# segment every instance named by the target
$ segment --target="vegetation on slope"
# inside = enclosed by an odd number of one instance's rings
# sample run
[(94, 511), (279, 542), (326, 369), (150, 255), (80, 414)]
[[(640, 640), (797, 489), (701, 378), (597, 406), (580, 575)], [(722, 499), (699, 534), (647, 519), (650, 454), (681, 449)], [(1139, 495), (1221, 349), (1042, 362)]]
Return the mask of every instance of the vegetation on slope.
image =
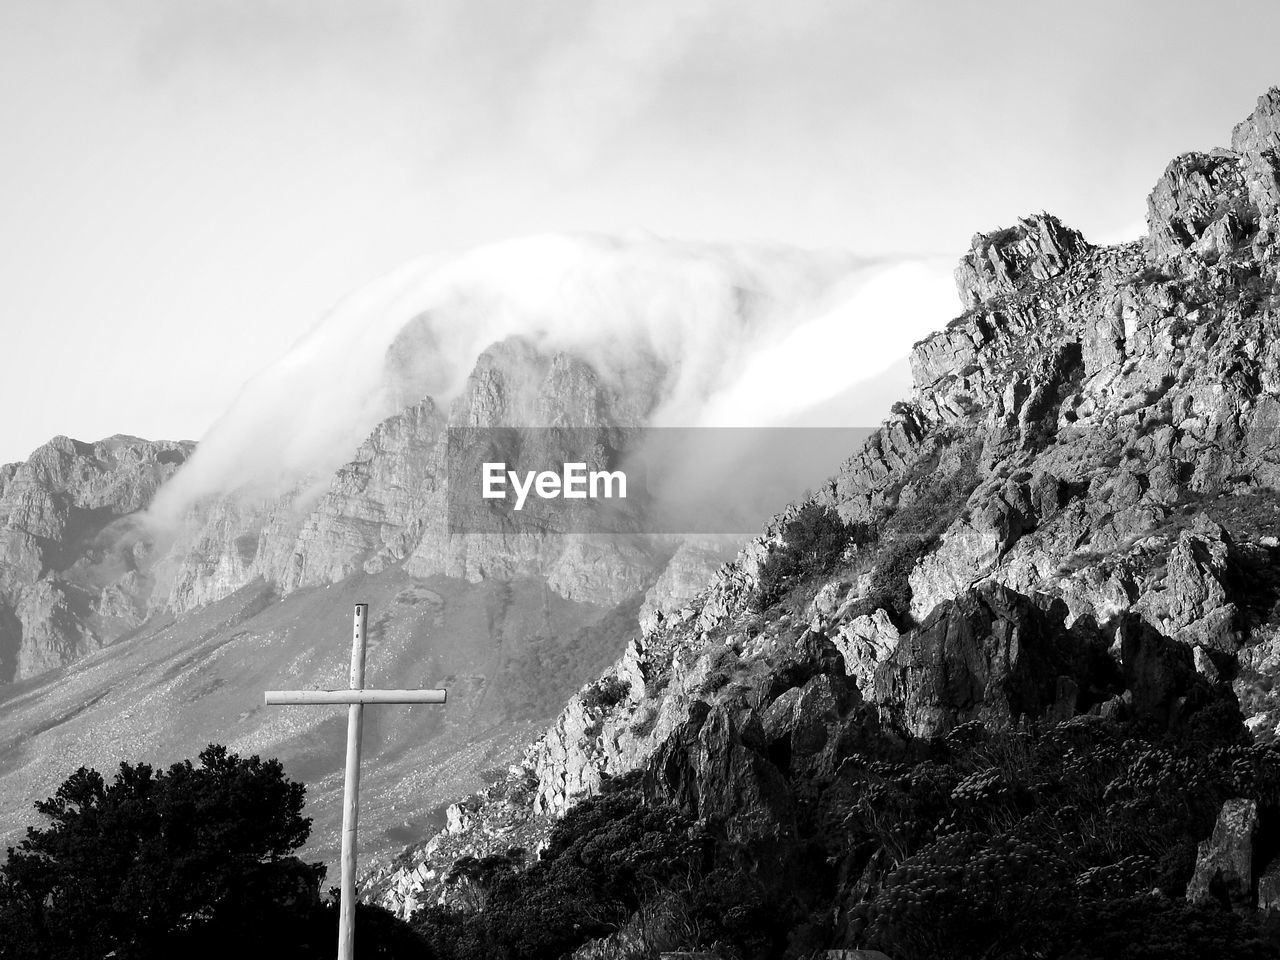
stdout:
[(1188, 734), (1175, 739), (1144, 725), (1083, 717), (1053, 726), (994, 730), (970, 723), (937, 740), (881, 744), (847, 758), (834, 777), (791, 781), (802, 811), (792, 836), (731, 836), (719, 823), (694, 820), (648, 793), (636, 776), (573, 808), (556, 827), (547, 851), (528, 863), (522, 853), (458, 864), (450, 881), (470, 894), (420, 911), (412, 921), (442, 960), (554, 958), (613, 933), (612, 956), (655, 957), (663, 949), (706, 949), (726, 958), (810, 957), (851, 942), (881, 950), (896, 960), (1041, 957), (1138, 958), (1214, 955), (1253, 958), (1276, 956), (1275, 933), (1224, 905), (1190, 905), (1184, 900), (1198, 842), (1207, 836), (1223, 799), (1244, 796), (1259, 803), (1263, 835), (1275, 838), (1280, 821), (1280, 750), (1246, 745), (1238, 715), (1220, 701), (1197, 714)]

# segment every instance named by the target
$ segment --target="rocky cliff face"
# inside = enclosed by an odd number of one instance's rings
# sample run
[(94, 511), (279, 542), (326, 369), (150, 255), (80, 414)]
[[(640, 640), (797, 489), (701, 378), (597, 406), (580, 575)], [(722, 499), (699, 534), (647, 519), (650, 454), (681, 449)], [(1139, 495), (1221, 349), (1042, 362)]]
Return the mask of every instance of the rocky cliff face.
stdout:
[(27, 677), (64, 665), (105, 642), (138, 626), (146, 618), (163, 547), (137, 518), (160, 486), (184, 463), (195, 445), (188, 443), (150, 442), (118, 435), (91, 445), (59, 436), (35, 451), (27, 462), (0, 467), (0, 682)]
[[(1238, 704), (1257, 745), (1280, 735), (1280, 701), (1273, 692), (1280, 656), (1280, 247), (1280, 90), (1272, 90), (1233, 132), (1231, 149), (1183, 155), (1170, 164), (1149, 195), (1147, 238), (1117, 247), (1096, 247), (1047, 213), (975, 239), (955, 274), (964, 312), (913, 350), (914, 395), (822, 488), (811, 505), (846, 521), (843, 554), (787, 581), (781, 600), (767, 598), (763, 584), (799, 532), (799, 507), (781, 514), (691, 601), (653, 613), (612, 670), (576, 695), (503, 783), (464, 803), (445, 834), (405, 851), (398, 864), (367, 879), (365, 894), (400, 912), (450, 897), (444, 879), (453, 857), (502, 851), (512, 835), (533, 848), (560, 815), (614, 777), (641, 770), (650, 796), (675, 802), (693, 816), (725, 823), (730, 836), (786, 836), (796, 831), (798, 805), (868, 742), (929, 743), (976, 722), (991, 729), (1085, 717), (1179, 732), (1208, 703)], [(1238, 880), (1240, 851), (1220, 853), (1217, 833), (1201, 856), (1217, 856), (1238, 900), (1255, 902)], [(870, 898), (879, 880), (846, 889)]]
[[(606, 545), (574, 538), (540, 537), (522, 533), (451, 536), (446, 522), (448, 498), (447, 427), (518, 427), (530, 435), (550, 426), (602, 431), (643, 425), (659, 399), (660, 369), (644, 375), (644, 364), (624, 390), (604, 383), (589, 363), (566, 353), (545, 354), (519, 337), (495, 344), (481, 355), (462, 393), (446, 411), (426, 397), (379, 424), (350, 461), (323, 483), (304, 482), (283, 497), (266, 500), (234, 495), (195, 508), (187, 519), (189, 531), (174, 552), (177, 570), (167, 606), (178, 613), (223, 597), (259, 577), (276, 586), (283, 595), (304, 586), (336, 582), (357, 572), (372, 573), (398, 563), (415, 576), (441, 574), (471, 580), (542, 576), (566, 599), (613, 604), (650, 585), (671, 551), (667, 546), (622, 538)], [(403, 346), (393, 345), (395, 362), (404, 364)]]
[[(567, 353), (545, 353), (519, 337), (494, 344), (481, 355), (460, 396), (446, 409), (424, 396), (376, 426), (347, 462), (328, 477), (298, 477), (282, 492), (238, 491), (197, 502), (177, 523), (161, 523), (146, 512), (160, 486), (183, 465), (195, 445), (148, 442), (119, 437), (91, 445), (57, 437), (26, 462), (0, 467), (0, 681), (37, 675), (126, 634), (149, 618), (188, 614), (261, 580), (280, 596), (401, 565), (409, 574), (424, 578), (439, 574), (470, 580), (542, 577), (563, 597), (577, 602), (613, 605), (652, 586), (677, 544), (646, 537), (564, 538), (523, 533), (451, 536), (447, 526), (447, 427), (518, 426), (529, 434), (550, 426), (602, 431), (643, 425), (659, 400), (663, 369), (656, 363), (639, 362), (622, 383), (606, 384), (588, 362)], [(691, 594), (723, 557), (713, 550), (684, 552), (678, 572), (664, 581), (661, 602), (674, 603)], [(401, 338), (389, 349), (388, 366), (402, 391), (422, 376), (403, 372), (414, 352)]]

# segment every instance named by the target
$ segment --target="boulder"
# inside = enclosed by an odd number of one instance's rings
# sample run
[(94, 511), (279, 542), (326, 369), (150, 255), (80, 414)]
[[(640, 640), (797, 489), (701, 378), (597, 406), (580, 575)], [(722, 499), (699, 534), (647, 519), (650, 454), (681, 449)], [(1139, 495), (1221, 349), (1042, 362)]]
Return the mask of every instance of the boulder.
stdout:
[(646, 792), (676, 803), (695, 818), (713, 818), (723, 821), (730, 836), (792, 835), (795, 829), (795, 805), (783, 774), (766, 755), (766, 739), (760, 721), (753, 712), (740, 713), (722, 703), (712, 708), (703, 721), (692, 720), (666, 741), (650, 761), (645, 772)]
[(943, 536), (939, 545), (913, 568), (908, 578), (911, 589), (911, 616), (921, 622), (940, 604), (953, 598), (978, 579), (990, 572), (998, 560), (1008, 538), (1008, 527), (1001, 528), (1001, 521), (1007, 518), (994, 503), (983, 509), (982, 516), (974, 521), (957, 520)]
[(849, 689), (847, 680), (838, 680), (827, 674), (818, 674), (802, 687), (789, 689), (766, 708), (761, 720), (771, 760), (787, 776), (833, 774), (839, 760), (838, 751), (843, 718), (860, 698), (855, 690)]
[(1238, 614), (1237, 607), (1229, 598), (1227, 585), (1233, 580), (1232, 539), (1222, 527), (1204, 515), (1199, 515), (1191, 527), (1183, 530), (1169, 554), (1164, 588), (1142, 597), (1137, 606), (1149, 622), (1163, 633), (1187, 644), (1196, 644), (1233, 654), (1240, 643), (1235, 626)]
[(1185, 696), (1199, 682), (1191, 648), (1166, 637), (1136, 616), (1122, 616), (1117, 627), (1117, 638), (1125, 687), (1126, 706), (1140, 717), (1152, 719), (1161, 724), (1174, 724), (1178, 720), (1179, 708)]
[(1187, 901), (1194, 903), (1216, 903), (1235, 908), (1246, 908), (1251, 904), (1253, 840), (1258, 821), (1257, 807), (1254, 801), (1240, 798), (1226, 800), (1219, 813), (1212, 836), (1199, 845), (1194, 873), (1187, 891)]
[(1272, 914), (1280, 913), (1280, 860), (1274, 860), (1266, 868), (1258, 878), (1257, 893), (1257, 907), (1259, 911)]
[(874, 613), (856, 617), (841, 625), (831, 636), (831, 641), (844, 659), (846, 673), (851, 677), (864, 697), (869, 695), (873, 686), (876, 666), (890, 657), (896, 648), (900, 639), (900, 632), (883, 609), (877, 609)]
[(876, 669), (873, 699), (898, 718), (904, 728), (914, 736), (934, 737), (970, 720), (1007, 724), (1022, 717), (1075, 712), (1079, 691), (1090, 686), (1088, 644), (1097, 639), (1076, 637), (1063, 626), (1067, 608), (1059, 601), (1046, 612), (1020, 593), (988, 580), (937, 606), (920, 628), (902, 637), (891, 657)]

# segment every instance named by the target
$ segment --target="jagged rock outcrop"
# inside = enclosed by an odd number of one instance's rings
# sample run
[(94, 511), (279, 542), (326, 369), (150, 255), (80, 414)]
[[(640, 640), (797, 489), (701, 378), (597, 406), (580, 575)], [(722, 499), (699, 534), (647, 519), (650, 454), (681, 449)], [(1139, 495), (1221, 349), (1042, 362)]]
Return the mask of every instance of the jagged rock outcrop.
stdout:
[(1275, 219), (1280, 206), (1280, 160), (1280, 91), (1274, 88), (1259, 97), (1254, 111), (1233, 129), (1231, 141), (1232, 147), (1242, 158), (1243, 173), (1250, 199), (1258, 210), (1260, 239), (1264, 242), (1269, 238), (1274, 238), (1278, 224)]
[(755, 712), (737, 713), (724, 703), (709, 708), (705, 716), (696, 716), (664, 742), (649, 766), (651, 773), (647, 787), (655, 794), (672, 800), (701, 819), (712, 818), (725, 821), (732, 835), (753, 836), (791, 833), (794, 829), (795, 810), (782, 773), (768, 756), (764, 727)]
[(1234, 653), (1238, 645), (1238, 635), (1234, 629), (1238, 614), (1237, 606), (1228, 600), (1228, 585), (1234, 576), (1229, 556), (1232, 548), (1231, 538), (1220, 525), (1201, 514), (1191, 527), (1182, 531), (1168, 556), (1164, 587), (1145, 594), (1138, 606), (1160, 631), (1184, 643)]
[(736, 549), (708, 538), (689, 538), (680, 543), (655, 582), (646, 593), (640, 615), (640, 625), (644, 632), (655, 630), (662, 618), (670, 616), (700, 592), (719, 567), (729, 560)]
[(1148, 200), (1149, 250), (1153, 260), (1162, 261), (1192, 250), (1212, 263), (1237, 247), (1249, 233), (1249, 227), (1256, 224), (1256, 213), (1250, 210), (1241, 162), (1235, 154), (1228, 152), (1215, 154), (1187, 153), (1170, 162)]
[(832, 642), (844, 658), (846, 672), (854, 680), (863, 697), (869, 697), (874, 688), (876, 668), (893, 655), (901, 639), (901, 633), (883, 609), (877, 609), (871, 614), (862, 614), (849, 619), (830, 633)]
[(1236, 249), (1252, 245), (1255, 257), (1266, 257), (1277, 228), (1276, 213), (1280, 205), (1280, 162), (1277, 158), (1277, 119), (1280, 115), (1280, 103), (1274, 89), (1260, 97), (1254, 112), (1233, 129), (1231, 150), (1184, 154), (1171, 162), (1148, 199), (1149, 254), (1156, 263), (1192, 253), (1205, 262), (1214, 263)]
[(1090, 247), (1079, 232), (1065, 226), (1055, 217), (1043, 213), (1020, 220), (1016, 226), (988, 234), (977, 234), (973, 239), (969, 253), (962, 259), (956, 271), (956, 283), (965, 307), (972, 307), (993, 297), (1015, 292), (1032, 280), (1046, 280), (1061, 274), (1071, 261)]
[(1089, 675), (1098, 637), (1073, 636), (1062, 628), (1064, 610), (1039, 611), (1027, 598), (989, 581), (951, 601), (939, 605), (922, 625), (902, 638), (891, 656), (875, 669), (873, 697), (915, 737), (934, 737), (972, 719), (999, 726), (1025, 717), (1071, 717), (1101, 692), (1089, 689), (1101, 679)]
[(1194, 873), (1187, 892), (1189, 902), (1219, 902), (1231, 907), (1248, 907), (1252, 904), (1254, 835), (1258, 824), (1257, 804), (1252, 800), (1230, 799), (1223, 803), (1211, 837), (1199, 845)]

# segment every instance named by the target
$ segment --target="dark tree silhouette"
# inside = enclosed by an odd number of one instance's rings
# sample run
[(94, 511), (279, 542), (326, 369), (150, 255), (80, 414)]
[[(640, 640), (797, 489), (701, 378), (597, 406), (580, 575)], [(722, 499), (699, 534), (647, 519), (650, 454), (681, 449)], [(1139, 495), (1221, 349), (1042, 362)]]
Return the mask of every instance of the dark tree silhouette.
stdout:
[(31, 829), (0, 869), (0, 958), (147, 958), (164, 956), (263, 955), (302, 957), (330, 955), (336, 926), (332, 905), (322, 905), (318, 889), (325, 869), (290, 855), (308, 838), (311, 821), (302, 815), (305, 787), (287, 778), (279, 761), (239, 757), (214, 744), (201, 753), (196, 764), (186, 760), (160, 772), (145, 764), (122, 764), (110, 784), (95, 770), (80, 768), (48, 799), (35, 805), (49, 825)]

